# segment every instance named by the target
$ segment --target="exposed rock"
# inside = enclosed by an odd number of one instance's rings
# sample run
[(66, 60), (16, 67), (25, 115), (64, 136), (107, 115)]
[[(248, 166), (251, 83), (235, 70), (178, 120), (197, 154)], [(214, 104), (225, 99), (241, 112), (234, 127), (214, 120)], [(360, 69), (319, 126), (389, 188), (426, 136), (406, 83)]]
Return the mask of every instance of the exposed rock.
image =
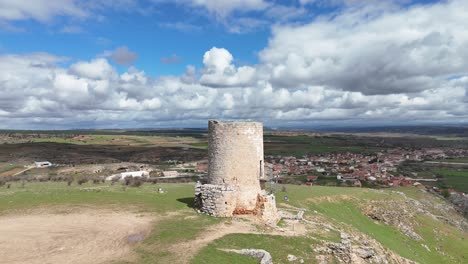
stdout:
[(327, 261), (327, 257), (323, 255), (318, 255), (317, 257), (316, 255), (317, 264), (328, 264), (329, 262)]
[[(396, 201), (386, 201), (384, 202), (375, 202), (366, 206), (364, 209), (364, 213), (371, 218), (377, 221), (393, 226), (397, 228), (404, 234), (416, 240), (422, 240), (422, 237), (415, 232), (412, 227), (411, 219), (416, 211), (414, 209), (413, 212), (403, 204)], [(418, 201), (414, 201), (418, 203)]]
[(231, 252), (247, 256), (250, 256), (256, 258), (260, 260), (260, 264), (271, 264), (273, 263), (272, 258), (270, 253), (262, 249), (243, 249), (239, 250), (233, 249), (226, 249), (223, 251), (230, 252)]
[(412, 229), (412, 228), (404, 224), (399, 224), (398, 227), (401, 232), (406, 235), (410, 237), (415, 240), (423, 240), (423, 238), (415, 232)]
[(342, 232), (340, 234), (341, 240), (339, 243), (331, 242), (325, 242), (325, 246), (320, 246), (314, 249), (315, 252), (321, 254), (316, 257), (318, 263), (332, 263), (335, 261), (329, 261), (326, 257), (327, 255), (331, 255), (340, 263), (415, 263), (398, 255), (397, 255), (380, 245), (377, 241), (370, 239), (364, 235), (353, 235)]
[(287, 257), (288, 261), (292, 262), (290, 261), (294, 261), (298, 259), (295, 255), (290, 254), (289, 253)]
[(425, 244), (421, 244), (427, 251), (431, 252), (430, 248), (426, 245)]
[(360, 258), (364, 259), (368, 259), (376, 255), (373, 249), (369, 247), (358, 247), (353, 249), (353, 252), (357, 254)]

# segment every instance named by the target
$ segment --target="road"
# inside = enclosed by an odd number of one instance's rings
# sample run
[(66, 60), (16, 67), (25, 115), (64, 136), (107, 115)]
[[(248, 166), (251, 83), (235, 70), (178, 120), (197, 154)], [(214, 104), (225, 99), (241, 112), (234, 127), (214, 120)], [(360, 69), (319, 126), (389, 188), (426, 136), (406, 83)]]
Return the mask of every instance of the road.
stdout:
[(439, 164), (454, 165), (468, 165), (468, 163), (452, 162), (442, 162), (430, 161), (426, 161), (423, 163), (435, 164)]

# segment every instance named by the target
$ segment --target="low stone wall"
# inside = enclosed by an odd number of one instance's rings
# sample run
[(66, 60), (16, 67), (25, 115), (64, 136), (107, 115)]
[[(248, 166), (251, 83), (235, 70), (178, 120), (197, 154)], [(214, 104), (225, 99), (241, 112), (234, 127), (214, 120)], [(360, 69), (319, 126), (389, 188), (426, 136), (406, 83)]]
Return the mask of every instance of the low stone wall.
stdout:
[(234, 189), (227, 186), (208, 184), (202, 184), (197, 182), (195, 189), (195, 206), (200, 212), (215, 216), (226, 217), (231, 216), (235, 208), (235, 204), (232, 204), (234, 193)]
[(275, 197), (273, 194), (267, 194), (264, 190), (257, 194), (257, 199), (254, 208), (241, 208), (237, 202), (239, 197), (238, 196), (243, 194), (238, 192), (233, 188), (228, 186), (208, 184), (202, 184), (197, 182), (195, 189), (195, 207), (200, 212), (219, 217), (230, 217), (234, 215), (250, 214), (255, 215), (262, 219), (267, 225), (276, 225), (280, 218), (277, 212)]

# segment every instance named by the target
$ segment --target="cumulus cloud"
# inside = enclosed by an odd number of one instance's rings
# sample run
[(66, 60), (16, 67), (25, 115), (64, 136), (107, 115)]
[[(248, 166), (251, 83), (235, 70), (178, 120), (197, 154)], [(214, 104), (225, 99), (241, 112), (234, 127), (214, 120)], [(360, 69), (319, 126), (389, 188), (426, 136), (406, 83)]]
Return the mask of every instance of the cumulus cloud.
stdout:
[(309, 24), (300, 26), (276, 26), (273, 30), (273, 35), (269, 42), (269, 46), (260, 53), (260, 59), (270, 73), (272, 82), (280, 86), (323, 85), (349, 91), (359, 91), (365, 94), (386, 94), (412, 92), (417, 92), (438, 87), (451, 75), (465, 74), (468, 68), (468, 54), (465, 48), (468, 44), (468, 28), (464, 27), (462, 19), (468, 16), (468, 5), (466, 1), (449, 1), (451, 2), (395, 10), (382, 13), (371, 8), (365, 9), (351, 9), (340, 15), (327, 18), (321, 18)]
[(233, 86), (245, 86), (251, 84), (255, 76), (255, 68), (248, 66), (237, 67), (232, 64), (233, 58), (232, 54), (227, 49), (214, 47), (206, 52), (203, 57), (203, 63), (205, 67), (202, 70), (202, 74), (200, 78), (200, 83), (205, 85), (214, 87)]
[(121, 46), (112, 51), (106, 51), (101, 55), (104, 57), (108, 57), (113, 61), (118, 64), (125, 65), (131, 65), (137, 59), (138, 55), (134, 52), (130, 50), (127, 46)]
[(398, 122), (468, 122), (468, 56), (466, 51), (468, 31), (463, 25), (468, 12), (466, 1), (450, 1), (426, 6), (414, 6), (377, 13), (370, 10), (346, 9), (342, 14), (331, 17), (321, 17), (303, 25), (289, 25), (275, 26), (268, 44), (259, 54), (259, 63), (251, 66), (236, 66), (233, 54), (224, 48), (214, 47), (204, 53), (201, 70), (189, 65), (181, 76), (161, 76), (155, 78), (132, 66), (121, 74), (110, 64), (107, 57), (67, 64), (60, 63), (65, 59), (48, 54), (0, 55), (0, 123), (2, 128), (55, 127), (99, 126), (104, 127), (142, 127), (201, 124), (208, 118), (249, 119), (264, 121), (269, 125), (308, 124), (315, 122)]
[(115, 72), (111, 65), (110, 65), (106, 59), (102, 58), (98, 58), (90, 62), (85, 62), (81, 61), (74, 64), (70, 66), (70, 72), (75, 75), (86, 78), (93, 79), (106, 79), (111, 77)]

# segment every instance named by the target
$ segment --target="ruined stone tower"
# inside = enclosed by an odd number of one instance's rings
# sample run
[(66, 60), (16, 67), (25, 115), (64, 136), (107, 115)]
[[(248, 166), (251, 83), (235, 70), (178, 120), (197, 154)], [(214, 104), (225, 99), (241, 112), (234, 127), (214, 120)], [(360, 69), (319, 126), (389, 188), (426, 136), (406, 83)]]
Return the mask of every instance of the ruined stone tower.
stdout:
[(276, 222), (278, 219), (276, 211), (275, 199), (274, 195), (268, 195), (260, 188), (260, 180), (264, 178), (263, 139), (263, 125), (258, 122), (222, 122), (211, 119), (208, 123), (208, 131), (209, 167), (207, 184), (197, 184), (195, 192), (195, 202), (200, 211), (211, 215), (224, 217), (239, 214), (251, 214), (260, 216), (267, 222)]

